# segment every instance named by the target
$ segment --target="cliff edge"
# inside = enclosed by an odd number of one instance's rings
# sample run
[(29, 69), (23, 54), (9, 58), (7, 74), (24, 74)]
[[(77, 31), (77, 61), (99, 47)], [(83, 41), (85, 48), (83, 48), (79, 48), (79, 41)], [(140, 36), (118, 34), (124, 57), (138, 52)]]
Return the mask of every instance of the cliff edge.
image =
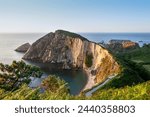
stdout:
[(53, 33), (52, 32), (46, 35), (35, 42), (32, 45), (23, 57), (23, 59), (35, 61), (38, 61), (44, 63), (48, 63), (52, 65), (50, 66), (56, 66), (53, 68), (58, 69), (82, 69), (88, 72), (89, 80), (88, 79), (88, 84), (92, 84), (85, 87), (88, 89), (92, 87), (96, 84), (102, 82), (107, 79), (108, 76), (118, 74), (120, 70), (120, 66), (110, 53), (104, 48), (96, 43), (92, 42), (85, 38), (77, 34), (66, 31), (60, 30), (58, 30)]

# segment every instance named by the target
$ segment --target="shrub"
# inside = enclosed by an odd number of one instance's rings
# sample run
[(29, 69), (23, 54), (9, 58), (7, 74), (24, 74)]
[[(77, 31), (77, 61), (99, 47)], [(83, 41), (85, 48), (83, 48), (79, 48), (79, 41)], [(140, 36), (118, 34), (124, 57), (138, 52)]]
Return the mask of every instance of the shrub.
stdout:
[(25, 64), (25, 62), (21, 61), (13, 61), (11, 65), (7, 65), (6, 63), (6, 65), (2, 63), (0, 63), (0, 88), (2, 88), (6, 90), (11, 90), (15, 89), (20, 86), (22, 85), (20, 84), (26, 83), (26, 84), (30, 83), (30, 79), (31, 75), (33, 77), (41, 77), (42, 73), (43, 74), (41, 70), (38, 67)]
[(88, 54), (90, 53), (86, 53), (85, 64), (88, 68), (92, 66), (93, 62), (93, 57), (92, 53)]

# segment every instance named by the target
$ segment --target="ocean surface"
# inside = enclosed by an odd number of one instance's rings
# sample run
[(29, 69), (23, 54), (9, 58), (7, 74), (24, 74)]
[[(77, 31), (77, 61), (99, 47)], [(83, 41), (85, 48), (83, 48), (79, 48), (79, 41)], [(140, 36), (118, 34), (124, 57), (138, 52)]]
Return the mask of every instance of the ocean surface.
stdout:
[[(22, 53), (15, 52), (14, 50), (21, 45), (27, 42), (28, 42), (31, 44), (41, 37), (45, 35), (44, 33), (29, 33), (31, 34), (25, 33), (27, 34), (0, 34), (0, 62), (2, 62), (6, 64), (10, 64), (13, 60), (17, 60), (17, 61), (21, 60), (21, 59), (23, 55)], [(141, 47), (144, 43), (150, 43), (150, 33), (79, 33), (83, 36), (92, 41), (96, 42), (100, 42), (104, 41), (106, 44), (109, 40), (113, 39), (126, 40), (131, 40), (139, 43)], [(67, 82), (70, 88), (71, 94), (77, 95), (75, 94), (77, 94), (83, 89), (87, 82), (86, 74), (81, 71), (67, 71), (53, 72), (49, 72), (46, 70), (45, 72), (48, 74), (56, 74)], [(41, 81), (37, 81), (34, 83), (38, 82), (38, 83), (42, 81), (40, 80)]]
[(87, 38), (92, 41), (96, 42), (100, 42), (104, 41), (106, 43), (110, 42), (108, 41), (112, 39), (121, 40), (129, 40), (139, 43), (140, 47), (141, 46), (146, 43), (148, 43), (146, 44), (150, 43), (150, 33), (80, 33), (81, 35)]

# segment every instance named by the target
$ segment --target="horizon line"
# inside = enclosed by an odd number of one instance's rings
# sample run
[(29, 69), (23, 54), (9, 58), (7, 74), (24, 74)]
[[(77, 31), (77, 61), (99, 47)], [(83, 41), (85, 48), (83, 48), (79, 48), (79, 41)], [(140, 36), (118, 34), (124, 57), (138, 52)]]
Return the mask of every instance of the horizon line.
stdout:
[[(37, 33), (41, 34), (39, 33), (43, 34), (47, 34), (51, 32), (55, 32), (56, 31), (52, 31), (48, 32), (0, 32), (0, 34), (39, 34)], [(77, 33), (150, 33), (150, 32), (142, 32), (144, 31), (140, 32), (108, 32), (110, 31), (106, 32), (107, 31), (101, 32), (91, 32), (93, 31), (89, 32), (90, 31), (84, 32), (79, 32), (73, 31), (75, 32), (71, 31), (68, 31), (70, 32)], [(69, 30), (64, 30), (67, 31)]]

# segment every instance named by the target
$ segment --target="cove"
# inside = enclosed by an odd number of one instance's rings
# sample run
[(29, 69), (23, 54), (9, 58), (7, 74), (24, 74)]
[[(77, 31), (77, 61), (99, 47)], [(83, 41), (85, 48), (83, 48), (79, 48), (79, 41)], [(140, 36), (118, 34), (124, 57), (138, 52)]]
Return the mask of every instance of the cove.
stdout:
[(40, 67), (43, 72), (44, 72), (44, 76), (41, 78), (30, 79), (32, 80), (30, 84), (28, 85), (31, 87), (39, 86), (41, 84), (42, 80), (43, 80), (49, 75), (55, 75), (59, 77), (61, 79), (62, 79), (68, 83), (68, 86), (70, 90), (70, 94), (73, 95), (78, 95), (84, 88), (87, 83), (87, 74), (82, 70), (55, 70), (50, 68), (52, 67), (48, 64), (33, 62), (26, 61), (26, 63)]

